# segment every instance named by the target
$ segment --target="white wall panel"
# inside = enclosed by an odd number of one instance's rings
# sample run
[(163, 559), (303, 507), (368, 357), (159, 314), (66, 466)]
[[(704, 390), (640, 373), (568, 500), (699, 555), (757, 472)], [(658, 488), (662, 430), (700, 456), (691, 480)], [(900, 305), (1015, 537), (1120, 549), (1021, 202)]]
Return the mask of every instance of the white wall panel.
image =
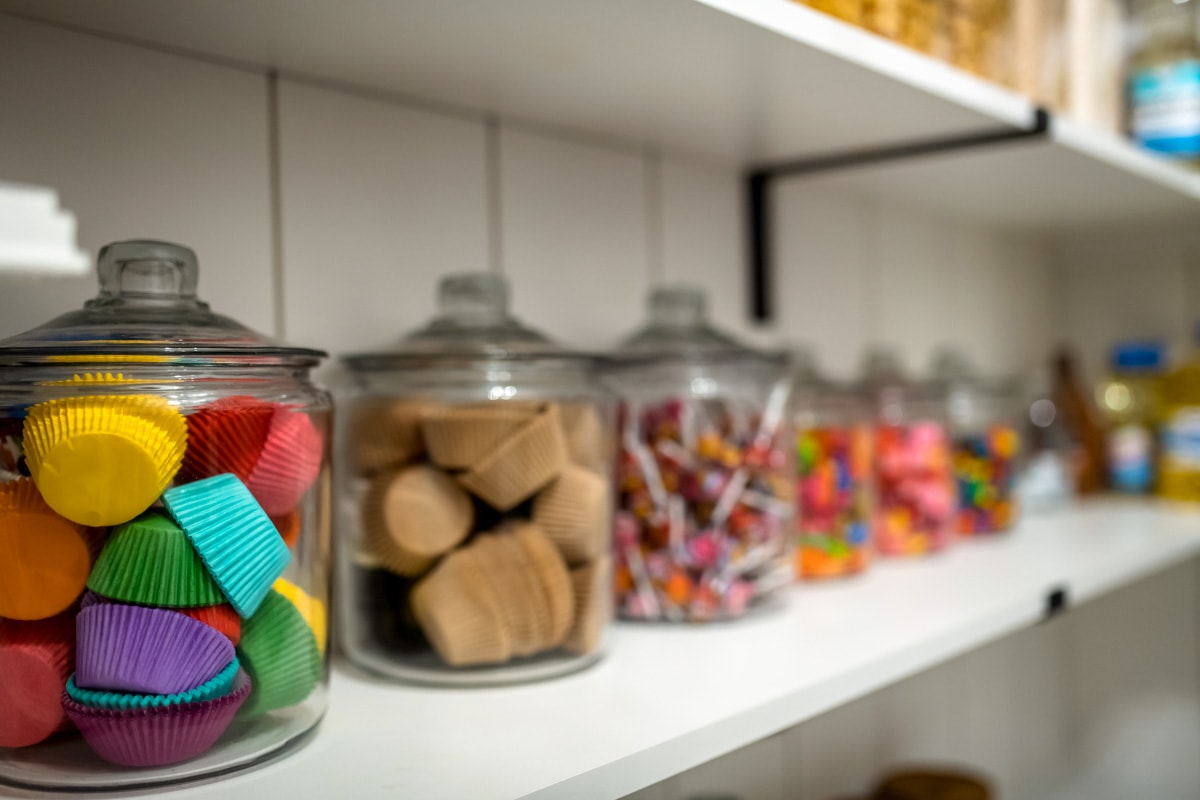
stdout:
[[(78, 215), (80, 244), (92, 254), (110, 240), (154, 237), (192, 245), (201, 259), (200, 295), (221, 311), (269, 334), (275, 326), (272, 292), (266, 81), (262, 76), (5, 17), (0, 18), (0, 180), (49, 185), (59, 190), (63, 206)], [(95, 294), (95, 278), (52, 280), (0, 277), (0, 337), (13, 334), (77, 306)]]
[(488, 270), (483, 124), (282, 80), (279, 85), (285, 326), (289, 339), (343, 352), (386, 345), (427, 320), (434, 312), (436, 282), (442, 273)]
[(501, 129), (500, 166), (503, 236), (503, 271), (510, 277), (518, 316), (551, 336), (579, 347), (608, 347), (644, 318), (644, 296), (649, 285), (644, 160), (639, 153), (505, 127)]
[(705, 797), (727, 797), (731, 800), (782, 800), (797, 797), (793, 787), (784, 787), (782, 779), (786, 757), (784, 749), (785, 739), (781, 734), (760, 741), (688, 771), (677, 778), (677, 800), (698, 800)]

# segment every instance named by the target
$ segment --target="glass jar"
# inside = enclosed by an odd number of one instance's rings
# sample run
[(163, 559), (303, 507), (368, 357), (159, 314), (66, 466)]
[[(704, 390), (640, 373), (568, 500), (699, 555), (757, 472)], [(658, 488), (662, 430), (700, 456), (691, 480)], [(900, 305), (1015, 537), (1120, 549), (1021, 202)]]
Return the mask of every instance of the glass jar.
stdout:
[(790, 385), (782, 359), (750, 350), (708, 324), (704, 294), (687, 286), (654, 289), (649, 298), (650, 322), (618, 347), (610, 375), (622, 399), (621, 450), (617, 474), (617, 612), (630, 619), (698, 622), (739, 617), (791, 581), (791, 477), (784, 421)]
[(793, 380), (790, 420), (795, 435), (797, 522), (796, 576), (806, 580), (846, 576), (865, 571), (870, 559), (871, 545), (869, 533), (872, 513), (872, 428), (869, 407), (861, 393), (852, 388), (828, 381), (820, 375), (810, 354), (802, 350), (791, 353)]
[(1111, 354), (1109, 375), (1096, 387), (1096, 402), (1107, 428), (1108, 481), (1111, 489), (1127, 494), (1147, 494), (1155, 487), (1159, 418), (1159, 389), (1166, 362), (1165, 348), (1160, 342), (1124, 342), (1116, 345)]
[(866, 28), (879, 35), (921, 52), (930, 54), (936, 40), (940, 23), (941, 7), (939, 0), (861, 0), (861, 20)]
[(319, 723), (327, 704), (326, 612), (328, 597), (330, 397), (308, 379), (323, 353), (281, 345), (209, 310), (196, 296), (198, 265), (191, 249), (159, 241), (111, 243), (98, 256), (100, 295), (78, 310), (0, 343), (0, 666), (9, 706), (0, 717), (0, 782), (67, 790), (144, 786), (189, 780), (249, 765), (300, 740)]
[(1197, 0), (1133, 0), (1130, 11), (1130, 46), (1126, 69), (1128, 130), (1134, 140), (1142, 146), (1171, 158), (1190, 163), (1200, 162), (1200, 33), (1198, 29)]
[(941, 550), (952, 540), (956, 509), (956, 502), (942, 399), (935, 387), (905, 379), (895, 354), (886, 350), (874, 350), (866, 359), (863, 388), (875, 408), (875, 508), (872, 532), (878, 552), (891, 556), (918, 556)]
[(980, 379), (959, 352), (944, 350), (934, 360), (934, 378), (943, 393), (953, 451), (952, 459), (958, 502), (956, 529), (962, 535), (990, 534), (1007, 530), (1015, 524), (1017, 517), (1016, 487), (1021, 438), (1017, 426), (1020, 387), (1015, 382)]
[(805, 0), (808, 6), (852, 24), (859, 24), (861, 20), (861, 10), (862, 0)]
[(1158, 482), (1158, 494), (1165, 499), (1193, 503), (1200, 502), (1200, 325), (1196, 325), (1191, 355), (1163, 376), (1159, 385), (1161, 424)]
[(510, 317), (506, 282), (495, 274), (466, 274), (444, 277), (439, 288), (440, 315), (390, 350), (346, 357), (350, 374), (340, 403), (344, 425), (339, 456), (339, 511), (341, 640), (348, 658), (368, 671), (410, 682), (465, 685), (506, 684), (567, 674), (596, 662), (604, 653), (611, 614), (612, 465), (614, 400), (596, 379), (596, 358), (564, 349)]

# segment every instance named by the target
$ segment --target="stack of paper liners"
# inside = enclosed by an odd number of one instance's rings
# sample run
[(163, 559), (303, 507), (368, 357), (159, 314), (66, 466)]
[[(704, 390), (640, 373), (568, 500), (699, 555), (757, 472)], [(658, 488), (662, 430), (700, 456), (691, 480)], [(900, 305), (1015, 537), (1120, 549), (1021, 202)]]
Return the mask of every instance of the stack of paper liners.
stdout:
[(570, 564), (574, 565), (592, 560), (609, 551), (611, 544), (611, 515), (612, 499), (608, 480), (585, 468), (572, 465), (568, 467), (535, 498), (533, 505), (533, 520), (547, 535)]
[(431, 460), (441, 468), (453, 470), (469, 469), (481, 461), (537, 413), (538, 407), (530, 403), (515, 401), (497, 401), (497, 402), (428, 407), (421, 414), (421, 430)]
[(97, 527), (125, 523), (149, 507), (167, 487), (181, 465), (187, 442), (187, 428), (182, 414), (163, 397), (102, 395), (46, 401), (33, 406), (24, 424), (24, 445), (30, 472), (46, 502), (60, 514), (79, 524)]
[(384, 398), (365, 402), (355, 410), (350, 433), (350, 441), (356, 472), (369, 477), (381, 471), (393, 470), (414, 460), (425, 451), (421, 428), (421, 420), (425, 404), (415, 401)]
[[(236, 646), (240, 640), (241, 630), (241, 618), (228, 602), (214, 605), (191, 607), (177, 607), (173, 610), (205, 624), (220, 633)], [(86, 609), (94, 605), (117, 602), (113, 599), (104, 597), (89, 589), (85, 591), (81, 600), (81, 609)]]
[(452, 478), (431, 466), (419, 465), (379, 476), (374, 480), (364, 500), (363, 525), (367, 548), (387, 569), (403, 576), (421, 575), (440, 557), (462, 542), (471, 531), (474, 513), (469, 496)]
[(574, 616), (574, 599), (566, 565), (542, 532), (533, 524), (515, 524), (479, 537), (475, 542), (448, 555), (415, 589), (411, 598), (414, 615), (439, 656), (450, 666), (461, 667), (503, 663), (515, 656), (529, 655), (560, 646), (567, 634)]
[(472, 463), (469, 469), (458, 477), (461, 484), (473, 494), (501, 512), (508, 511), (533, 495), (560, 474), (567, 463), (567, 451), (558, 405), (550, 405), (522, 424), (485, 455)]
[(572, 463), (597, 471), (604, 471), (613, 454), (615, 443), (607, 437), (605, 427), (595, 406), (587, 403), (575, 403), (561, 405), (561, 418), (566, 440), (568, 456)]
[(23, 479), (0, 484), (0, 617), (19, 620), (32, 620), (48, 618), (66, 610), (83, 592), (93, 562), (103, 541), (103, 532), (71, 522), (57, 513), (46, 504), (32, 480)]
[(24, 747), (37, 744), (55, 733), (70, 728), (70, 722), (63, 710), (60, 699), (74, 663), (75, 630), (72, 615), (63, 614), (50, 619), (24, 622), (0, 620), (0, 708), (0, 747)]

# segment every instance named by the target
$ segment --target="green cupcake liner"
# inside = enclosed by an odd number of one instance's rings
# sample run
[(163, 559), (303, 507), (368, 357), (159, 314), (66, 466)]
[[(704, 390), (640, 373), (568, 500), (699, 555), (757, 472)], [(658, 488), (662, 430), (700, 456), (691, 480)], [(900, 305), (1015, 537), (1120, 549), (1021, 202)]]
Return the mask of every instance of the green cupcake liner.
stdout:
[(237, 651), (243, 666), (251, 678), (253, 689), (240, 713), (259, 714), (301, 703), (310, 695), (321, 679), (323, 663), (313, 632), (295, 606), (282, 595), (273, 590), (266, 595), (257, 612), (243, 623), (242, 638)]
[(161, 512), (150, 511), (130, 522), (115, 528), (104, 547), (88, 579), (87, 588), (104, 597), (133, 604), (171, 608), (190, 608), (225, 603), (225, 597), (181, 528)]
[(151, 695), (78, 688), (73, 674), (69, 677), (66, 686), (66, 694), (80, 704), (93, 708), (119, 711), (165, 707), (178, 704), (206, 702), (229, 693), (240, 665), (236, 657), (220, 672), (206, 683), (187, 691), (164, 695)]

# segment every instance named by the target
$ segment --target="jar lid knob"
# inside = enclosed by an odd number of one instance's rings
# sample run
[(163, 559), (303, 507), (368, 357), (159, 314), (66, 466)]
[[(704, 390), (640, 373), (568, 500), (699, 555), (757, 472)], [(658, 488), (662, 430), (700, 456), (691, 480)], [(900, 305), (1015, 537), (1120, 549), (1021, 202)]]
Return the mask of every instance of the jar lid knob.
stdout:
[(694, 328), (704, 323), (707, 318), (707, 299), (702, 289), (692, 286), (680, 285), (654, 287), (649, 297), (649, 312), (651, 324), (671, 328)]
[(443, 318), (453, 323), (466, 326), (475, 326), (501, 323), (508, 319), (509, 299), (508, 284), (502, 276), (494, 273), (459, 273), (445, 276), (439, 283), (438, 302)]
[(196, 298), (198, 276), (198, 261), (194, 251), (184, 246), (166, 242), (150, 240), (130, 240), (108, 244), (100, 252), (97, 265), (101, 298), (184, 300)]

